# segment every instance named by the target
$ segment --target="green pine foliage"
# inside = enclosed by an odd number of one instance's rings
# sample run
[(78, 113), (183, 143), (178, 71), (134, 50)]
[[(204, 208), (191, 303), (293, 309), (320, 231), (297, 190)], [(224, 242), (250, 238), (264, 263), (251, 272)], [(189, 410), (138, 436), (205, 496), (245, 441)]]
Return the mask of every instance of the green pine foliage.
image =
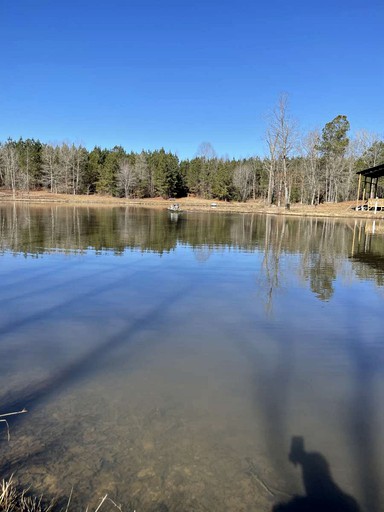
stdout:
[(345, 115), (339, 115), (330, 122), (326, 124), (322, 131), (322, 139), (319, 148), (325, 157), (329, 157), (343, 155), (348, 147), (349, 141), (347, 134), (350, 129), (350, 123)]
[(114, 196), (118, 195), (117, 178), (120, 164), (126, 155), (124, 149), (120, 146), (116, 146), (110, 151), (105, 150), (105, 157), (102, 165), (98, 165), (98, 171), (96, 179), (96, 189), (97, 193), (110, 195)]

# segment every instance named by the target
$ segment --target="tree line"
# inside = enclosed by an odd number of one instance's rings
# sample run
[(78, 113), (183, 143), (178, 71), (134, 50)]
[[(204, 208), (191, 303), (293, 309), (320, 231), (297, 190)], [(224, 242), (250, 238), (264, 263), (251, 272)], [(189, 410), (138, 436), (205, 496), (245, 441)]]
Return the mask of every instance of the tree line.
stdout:
[(0, 143), (0, 187), (12, 190), (15, 195), (17, 191), (45, 190), (53, 193), (80, 194), (102, 194), (130, 198), (195, 196), (210, 199), (246, 201), (250, 199), (263, 199), (266, 203), (281, 206), (296, 202), (313, 205), (322, 202), (334, 202), (354, 199), (356, 192), (356, 171), (384, 163), (384, 141), (377, 135), (362, 130), (353, 138), (348, 137), (350, 126), (347, 116), (339, 115), (325, 125), (323, 129), (300, 134), (288, 111), (286, 97), (282, 96), (278, 104), (271, 114), (265, 136), (267, 154), (262, 157), (257, 156), (241, 159), (219, 158), (210, 143), (202, 143), (193, 159), (180, 160), (177, 155), (163, 149), (152, 151), (128, 152), (120, 145), (108, 150), (96, 147), (89, 151), (83, 146), (69, 143), (53, 144), (44, 143), (34, 139), (7, 140)]

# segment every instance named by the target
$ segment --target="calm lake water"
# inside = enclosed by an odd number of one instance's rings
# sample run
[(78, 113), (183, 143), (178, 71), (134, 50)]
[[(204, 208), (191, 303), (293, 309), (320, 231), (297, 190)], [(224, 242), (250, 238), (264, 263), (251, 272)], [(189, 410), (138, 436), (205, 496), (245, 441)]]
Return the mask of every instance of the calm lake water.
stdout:
[[(12, 205), (0, 204), (0, 414), (28, 407), (29, 413), (10, 420), (11, 440), (8, 444), (5, 425), (0, 423), (1, 476), (14, 474), (18, 482), (46, 495), (68, 497), (73, 487), (73, 510), (96, 505), (106, 493), (127, 512), (206, 511), (272, 511), (274, 506), (293, 512), (323, 494), (343, 512), (383, 512), (384, 507), (384, 221), (340, 220), (213, 213), (172, 213), (142, 209)], [(112, 510), (112, 504), (105, 503), (102, 510)]]

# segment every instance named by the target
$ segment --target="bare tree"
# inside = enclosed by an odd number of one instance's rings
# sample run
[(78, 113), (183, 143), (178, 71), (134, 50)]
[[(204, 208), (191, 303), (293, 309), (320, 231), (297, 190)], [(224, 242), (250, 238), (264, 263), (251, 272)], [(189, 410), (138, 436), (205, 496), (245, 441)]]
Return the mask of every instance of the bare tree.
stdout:
[(320, 154), (319, 147), (321, 136), (319, 130), (315, 130), (308, 133), (303, 139), (301, 145), (301, 154), (303, 158), (303, 186), (307, 193), (307, 201), (312, 205), (320, 200), (321, 173), (320, 162)]
[(18, 183), (18, 174), (19, 170), (18, 159), (17, 151), (14, 144), (12, 140), (8, 140), (5, 144), (1, 146), (0, 159), (1, 174), (4, 182), (4, 185), (12, 190), (13, 198), (15, 198), (16, 191)]
[(53, 193), (58, 193), (59, 178), (60, 172), (59, 161), (58, 148), (50, 144), (43, 145), (42, 154), (43, 182), (43, 184)]
[(5, 169), (3, 159), (4, 148), (4, 144), (2, 143), (0, 143), (0, 186), (6, 185), (5, 184)]
[(373, 167), (379, 164), (381, 160), (383, 153), (382, 138), (378, 134), (364, 130), (360, 130), (356, 135), (355, 140), (357, 145), (359, 157), (364, 162), (364, 166), (368, 168)]
[(71, 163), (72, 173), (72, 192), (74, 195), (78, 193), (82, 182), (82, 177), (84, 174), (84, 167), (86, 163), (87, 159), (87, 154), (86, 150), (82, 146), (78, 146), (72, 145), (71, 149), (72, 151), (72, 159)]
[(288, 111), (288, 98), (287, 94), (282, 94), (279, 99), (278, 103), (271, 115), (266, 138), (269, 151), (269, 169), (270, 183), (268, 189), (268, 202), (271, 203), (272, 185), (276, 186), (277, 192), (277, 202), (280, 207), (283, 190), (284, 194), (285, 204), (289, 206), (292, 187), (292, 180), (289, 174), (289, 158), (295, 146), (297, 136), (296, 129), (296, 124), (292, 119)]
[(25, 157), (23, 162), (19, 149), (18, 159), (18, 163), (19, 171), (18, 169), (19, 179), (18, 177), (19, 184), (19, 188), (25, 190), (29, 191), (30, 187), (30, 157), (29, 146), (30, 145), (26, 144), (25, 149)]
[(250, 163), (242, 163), (234, 169), (233, 178), (233, 184), (240, 196), (241, 201), (245, 202), (251, 195), (254, 188), (254, 174), (253, 169)]
[(269, 152), (269, 157), (264, 160), (265, 165), (268, 175), (268, 181), (267, 202), (269, 205), (272, 203), (277, 171), (277, 149), (278, 139), (276, 131), (270, 127), (267, 131), (266, 138), (268, 148)]
[(71, 178), (73, 162), (73, 145), (71, 146), (65, 143), (58, 147), (57, 176), (57, 183), (58, 191), (64, 193), (69, 193), (70, 189)]
[(344, 160), (342, 169), (343, 173), (342, 179), (340, 180), (339, 191), (339, 196), (342, 201), (345, 201), (354, 198), (356, 187), (355, 181), (356, 179), (356, 163), (358, 159), (361, 155), (361, 150), (359, 142), (357, 138), (353, 138), (355, 139), (350, 140), (344, 156)]
[(130, 162), (126, 157), (120, 164), (117, 179), (119, 188), (123, 191), (125, 198), (131, 197), (131, 196), (137, 185), (139, 178), (135, 164)]

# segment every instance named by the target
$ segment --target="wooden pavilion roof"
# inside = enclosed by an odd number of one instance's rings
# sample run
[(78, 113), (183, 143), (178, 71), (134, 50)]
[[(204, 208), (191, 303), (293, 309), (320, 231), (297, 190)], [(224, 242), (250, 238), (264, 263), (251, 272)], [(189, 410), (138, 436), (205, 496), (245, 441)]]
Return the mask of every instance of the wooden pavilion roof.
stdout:
[(384, 176), (384, 163), (361, 171), (358, 171), (357, 174), (360, 174), (365, 177), (374, 178), (379, 178), (383, 176)]

